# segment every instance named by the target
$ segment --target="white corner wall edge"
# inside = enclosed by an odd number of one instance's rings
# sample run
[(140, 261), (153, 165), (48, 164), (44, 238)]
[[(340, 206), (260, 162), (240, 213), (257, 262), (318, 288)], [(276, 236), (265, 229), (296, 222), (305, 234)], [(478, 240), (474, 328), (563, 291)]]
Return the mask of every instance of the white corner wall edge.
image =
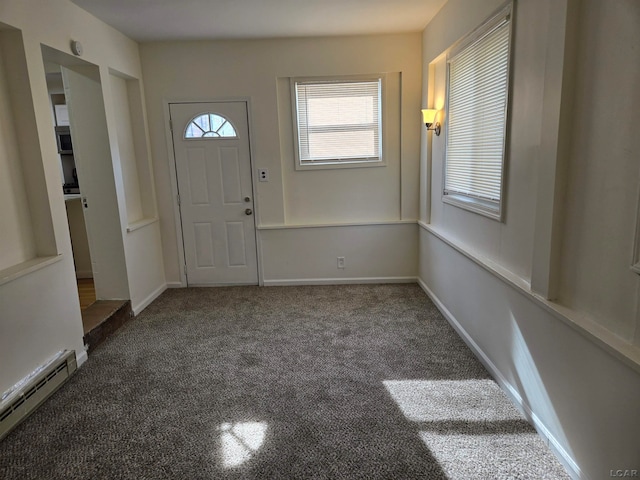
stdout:
[(160, 285), (157, 289), (152, 292), (138, 304), (132, 307), (132, 311), (134, 316), (136, 316), (140, 313), (150, 304), (157, 298), (168, 288), (168, 283), (163, 283), (165, 284)]
[(556, 455), (574, 479), (591, 480), (581, 470), (575, 461), (562, 446), (513, 386), (509, 383), (496, 366), (439, 299), (428, 287), (419, 276), (416, 281), (434, 303), (439, 310), (497, 382), (519, 410), (536, 429), (539, 434), (550, 448)]
[(79, 368), (88, 360), (88, 356), (87, 351), (83, 349), (79, 352), (76, 352), (76, 363), (78, 368)]
[(308, 285), (333, 285), (356, 284), (378, 284), (401, 283), (416, 283), (417, 277), (407, 276), (409, 277), (363, 277), (341, 278), (320, 278), (298, 279), (264, 279), (264, 286), (285, 286)]

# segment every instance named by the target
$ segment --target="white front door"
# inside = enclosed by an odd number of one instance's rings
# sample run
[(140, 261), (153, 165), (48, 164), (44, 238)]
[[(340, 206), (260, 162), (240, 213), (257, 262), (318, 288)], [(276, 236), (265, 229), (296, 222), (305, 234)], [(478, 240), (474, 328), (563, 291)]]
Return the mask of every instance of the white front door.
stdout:
[(246, 102), (229, 102), (201, 103), (170, 103), (170, 111), (176, 167), (187, 280), (188, 285), (258, 284), (255, 226), (253, 212), (254, 208), (251, 173), (247, 110)]

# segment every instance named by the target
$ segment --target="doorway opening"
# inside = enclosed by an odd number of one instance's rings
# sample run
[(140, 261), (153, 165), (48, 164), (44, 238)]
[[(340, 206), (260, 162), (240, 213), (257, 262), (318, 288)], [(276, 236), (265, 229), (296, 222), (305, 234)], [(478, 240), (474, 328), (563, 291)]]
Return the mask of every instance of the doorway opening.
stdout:
[(114, 329), (114, 325), (121, 325), (130, 315), (129, 289), (113, 167), (99, 67), (80, 59), (42, 45), (43, 58), (52, 115), (52, 133), (56, 135), (61, 179), (74, 260), (79, 302), (82, 314), (85, 342), (90, 349)]

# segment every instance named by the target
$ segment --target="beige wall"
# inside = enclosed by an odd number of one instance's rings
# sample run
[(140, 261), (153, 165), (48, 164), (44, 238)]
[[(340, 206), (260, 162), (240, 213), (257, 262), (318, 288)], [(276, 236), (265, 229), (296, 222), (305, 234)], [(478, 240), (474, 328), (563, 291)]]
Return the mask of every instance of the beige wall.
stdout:
[[(640, 9), (635, 1), (518, 0), (515, 4), (515, 27), (510, 126), (504, 222), (497, 222), (441, 202), (444, 137), (423, 137), (421, 161), (421, 215), (419, 276), (423, 286), (515, 401), (526, 412), (563, 461), (580, 478), (605, 478), (617, 466), (637, 463), (637, 401), (640, 383), (640, 350), (637, 343), (639, 277), (630, 271), (638, 200), (638, 137), (633, 131), (639, 120), (638, 63), (630, 60), (640, 47)], [(450, 0), (423, 32), (424, 105), (432, 103), (439, 108), (446, 92), (446, 50), (503, 4), (500, 0)]]
[[(167, 152), (165, 102), (191, 100), (202, 101), (234, 97), (249, 98), (253, 168), (269, 168), (270, 182), (255, 184), (259, 226), (272, 226), (391, 222), (418, 218), (419, 107), (421, 74), (420, 60), (421, 48), (419, 34), (376, 36), (235, 41), (165, 42), (143, 44), (141, 48), (154, 167), (158, 196), (167, 280), (174, 283), (180, 282), (179, 257), (174, 213), (175, 203), (172, 193), (170, 159)], [(390, 137), (393, 144), (386, 167), (301, 171), (294, 168), (290, 102), (288, 77), (368, 74), (387, 72), (397, 80), (390, 93), (398, 99), (394, 111), (389, 112), (398, 133)], [(368, 275), (366, 269), (356, 267), (367, 262), (362, 252), (354, 251), (350, 272), (337, 272), (334, 255), (327, 250), (319, 254), (320, 242), (302, 245), (296, 239), (299, 232), (285, 229), (274, 243), (275, 234), (258, 232), (264, 259), (284, 250), (290, 252), (288, 261), (275, 265), (271, 262), (264, 268), (265, 280), (298, 279), (296, 272), (287, 269), (287, 265), (298, 260), (306, 270), (305, 278), (327, 278), (329, 265), (335, 276), (363, 277)], [(382, 242), (374, 255), (381, 257), (396, 246)], [(338, 242), (345, 230), (322, 232)], [(410, 259), (417, 260), (415, 245), (406, 252)], [(403, 276), (415, 275), (414, 267), (402, 269)], [(324, 263), (318, 267), (317, 253)]]

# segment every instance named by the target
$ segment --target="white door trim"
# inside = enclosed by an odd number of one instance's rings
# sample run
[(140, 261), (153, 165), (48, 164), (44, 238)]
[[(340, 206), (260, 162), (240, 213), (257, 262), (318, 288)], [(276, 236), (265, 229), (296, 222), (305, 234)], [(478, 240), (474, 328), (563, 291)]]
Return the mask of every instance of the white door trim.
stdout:
[(258, 230), (258, 223), (260, 205), (257, 187), (257, 178), (254, 174), (255, 170), (254, 157), (251, 101), (250, 97), (206, 97), (202, 98), (184, 97), (163, 97), (163, 106), (165, 135), (168, 158), (172, 198), (173, 214), (178, 255), (180, 278), (179, 284), (170, 281), (168, 286), (177, 287), (187, 287), (187, 279), (185, 270), (186, 260), (183, 241), (183, 236), (180, 209), (178, 203), (178, 183), (172, 131), (170, 124), (170, 104), (179, 103), (209, 103), (242, 102), (246, 105), (248, 125), (248, 137), (250, 157), (251, 177), (254, 203), (253, 207), (254, 211), (253, 217), (256, 240), (257, 268), (259, 286), (264, 286), (264, 274), (263, 270), (261, 237)]

